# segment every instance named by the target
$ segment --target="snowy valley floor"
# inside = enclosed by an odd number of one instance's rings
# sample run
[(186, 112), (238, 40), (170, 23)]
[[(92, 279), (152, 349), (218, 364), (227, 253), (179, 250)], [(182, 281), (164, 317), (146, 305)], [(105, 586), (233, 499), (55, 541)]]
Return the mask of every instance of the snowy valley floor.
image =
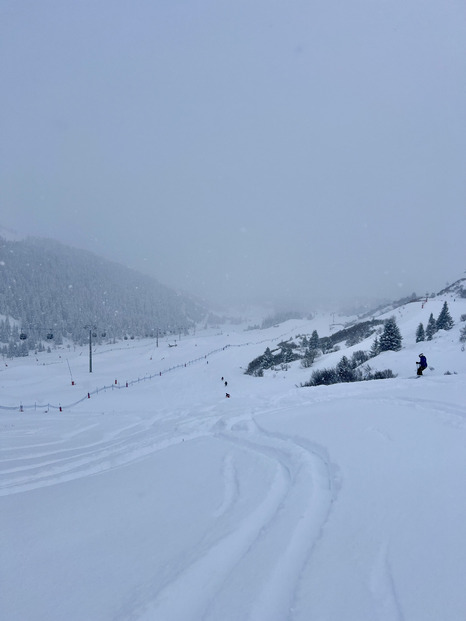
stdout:
[[(0, 373), (1, 405), (24, 404), (24, 411), (0, 410), (2, 444), (0, 498), (1, 591), (0, 618), (11, 621), (460, 621), (466, 620), (466, 355), (461, 351), (454, 360), (458, 374), (431, 373), (418, 380), (406, 374), (393, 379), (313, 388), (298, 387), (311, 373), (297, 368), (256, 379), (243, 374), (249, 360), (263, 352), (266, 339), (277, 340), (280, 330), (293, 335), (304, 326), (290, 324), (277, 330), (189, 336), (170, 349), (164, 341), (157, 350), (151, 340), (96, 350), (92, 376), (87, 371), (86, 349), (13, 360)], [(414, 368), (413, 352), (404, 353)], [(63, 405), (63, 412), (46, 404)]]

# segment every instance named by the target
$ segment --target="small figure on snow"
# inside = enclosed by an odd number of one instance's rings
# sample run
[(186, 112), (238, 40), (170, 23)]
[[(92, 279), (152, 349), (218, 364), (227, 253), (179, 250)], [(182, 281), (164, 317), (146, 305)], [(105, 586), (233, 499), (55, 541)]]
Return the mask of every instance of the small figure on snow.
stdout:
[(226, 380), (224, 383), (225, 387), (229, 384), (228, 383)]
[(228, 393), (226, 393), (226, 398), (230, 398), (230, 394)]
[(422, 352), (419, 356), (420, 360), (416, 362), (417, 366), (418, 364), (417, 375), (420, 376), (424, 373), (423, 372), (427, 367), (427, 362), (426, 358)]

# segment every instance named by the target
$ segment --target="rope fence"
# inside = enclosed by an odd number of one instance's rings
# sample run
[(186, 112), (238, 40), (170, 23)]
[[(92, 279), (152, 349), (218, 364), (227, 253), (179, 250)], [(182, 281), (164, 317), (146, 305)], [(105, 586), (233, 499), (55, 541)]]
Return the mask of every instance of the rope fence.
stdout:
[(233, 345), (229, 344), (211, 351), (208, 353), (187, 362), (178, 364), (152, 374), (147, 374), (142, 377), (128, 381), (123, 384), (114, 383), (107, 386), (103, 386), (87, 393), (85, 396), (74, 402), (64, 405), (55, 405), (50, 403), (44, 404), (45, 403), (29, 405), (22, 404), (11, 406), (6, 406), (0, 405), (0, 410), (9, 411), (19, 411), (19, 412), (43, 410), (47, 411), (54, 410), (61, 412), (66, 409), (70, 409), (91, 398), (91, 396), (110, 390), (121, 390), (140, 383), (141, 382), (151, 380), (155, 378), (199, 362), (207, 359), (207, 358), (233, 347), (237, 348), (254, 345), (258, 345), (278, 340), (284, 338), (289, 332), (279, 336), (255, 342), (250, 342)]

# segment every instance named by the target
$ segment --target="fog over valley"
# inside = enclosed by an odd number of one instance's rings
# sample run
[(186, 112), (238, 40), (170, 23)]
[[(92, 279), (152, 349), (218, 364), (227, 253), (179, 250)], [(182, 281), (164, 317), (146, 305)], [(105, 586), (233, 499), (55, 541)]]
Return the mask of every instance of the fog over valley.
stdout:
[(0, 224), (3, 234), (51, 238), (142, 272), (168, 287), (197, 296), (209, 305), (224, 308), (252, 304), (309, 311), (320, 305), (334, 307), (437, 291), (464, 274), (466, 134), (466, 8), (464, 3), (414, 0), (386, 2), (359, 0), (350, 3), (241, 1), (229, 4), (142, 1), (134, 5), (106, 0), (97, 4), (5, 0), (0, 7), (0, 78), (2, 86), (0, 105)]

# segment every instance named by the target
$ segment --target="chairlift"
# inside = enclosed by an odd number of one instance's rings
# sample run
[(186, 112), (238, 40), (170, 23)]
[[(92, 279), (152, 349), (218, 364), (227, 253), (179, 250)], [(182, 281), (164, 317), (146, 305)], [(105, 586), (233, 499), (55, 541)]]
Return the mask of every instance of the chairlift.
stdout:
[(93, 332), (92, 335), (93, 338), (96, 338), (97, 337), (97, 333), (95, 332)]
[(106, 337), (106, 332), (102, 332), (101, 337), (104, 338)]
[(19, 339), (20, 338), (22, 340), (26, 340), (27, 338), (27, 334), (23, 333), (20, 333)]
[(52, 334), (54, 333), (48, 333), (47, 335), (47, 339), (50, 340), (52, 340), (54, 335)]

